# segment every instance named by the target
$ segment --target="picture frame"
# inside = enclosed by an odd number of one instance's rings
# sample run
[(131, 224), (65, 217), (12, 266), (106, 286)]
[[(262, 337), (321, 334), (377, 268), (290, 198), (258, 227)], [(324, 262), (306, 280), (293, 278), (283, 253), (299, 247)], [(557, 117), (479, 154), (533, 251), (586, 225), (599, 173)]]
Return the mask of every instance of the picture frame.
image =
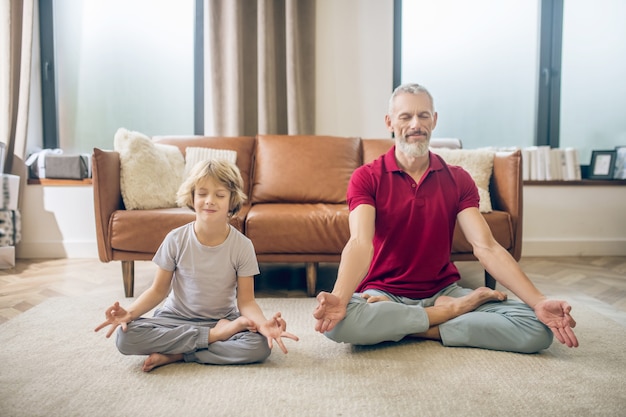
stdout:
[(589, 179), (595, 179), (612, 180), (614, 172), (615, 164), (617, 157), (617, 150), (593, 150), (592, 153), (591, 162), (589, 168)]
[(626, 178), (626, 145), (622, 146), (616, 146), (615, 150), (617, 154), (616, 157), (614, 172), (614, 179), (625, 180)]

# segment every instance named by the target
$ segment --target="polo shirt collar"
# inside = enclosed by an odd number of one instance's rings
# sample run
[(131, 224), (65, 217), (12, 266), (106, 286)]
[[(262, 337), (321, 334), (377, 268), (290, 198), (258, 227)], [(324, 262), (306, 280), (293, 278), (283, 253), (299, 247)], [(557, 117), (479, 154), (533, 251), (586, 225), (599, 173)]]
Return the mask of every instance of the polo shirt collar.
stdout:
[[(396, 147), (395, 145), (383, 156), (384, 164), (385, 168), (387, 172), (399, 172), (403, 171), (398, 165), (395, 156), (395, 151)], [(441, 161), (433, 152), (429, 151), (429, 157), (430, 161), (429, 170), (437, 171), (442, 169), (443, 165)]]

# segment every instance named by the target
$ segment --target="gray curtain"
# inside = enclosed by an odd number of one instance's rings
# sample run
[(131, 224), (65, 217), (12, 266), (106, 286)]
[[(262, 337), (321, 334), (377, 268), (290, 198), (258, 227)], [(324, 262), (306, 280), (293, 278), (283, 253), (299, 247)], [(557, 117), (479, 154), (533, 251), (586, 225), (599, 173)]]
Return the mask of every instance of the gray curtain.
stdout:
[(211, 68), (210, 82), (213, 94), (205, 99), (212, 102), (215, 135), (230, 136), (264, 134), (314, 134), (315, 121), (315, 0), (209, 0), (207, 10), (210, 31), (205, 53), (210, 54)]
[(28, 114), (30, 90), (31, 53), (33, 32), (34, 0), (0, 0), (0, 11), (0, 114), (0, 140), (6, 146), (3, 158), (3, 173), (9, 173), (13, 171), (13, 157), (23, 160), (26, 150)]

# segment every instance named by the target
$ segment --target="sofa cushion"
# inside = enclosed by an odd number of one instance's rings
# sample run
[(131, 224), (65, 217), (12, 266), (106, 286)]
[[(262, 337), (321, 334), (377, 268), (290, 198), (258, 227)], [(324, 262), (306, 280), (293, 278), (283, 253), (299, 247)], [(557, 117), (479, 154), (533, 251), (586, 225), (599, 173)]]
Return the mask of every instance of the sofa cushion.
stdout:
[(471, 176), (476, 184), (480, 198), (479, 207), (480, 212), (484, 213), (488, 213), (492, 211), (491, 197), (489, 192), (489, 188), (493, 167), (495, 152), (486, 150), (476, 149), (459, 149), (431, 148), (432, 152), (439, 155), (450, 165), (462, 166)]
[[(111, 247), (117, 251), (125, 251), (139, 253), (155, 253), (169, 231), (195, 220), (195, 214), (190, 208), (177, 208), (142, 210), (118, 210), (113, 213), (111, 219)], [(229, 221), (233, 226), (243, 233), (244, 229), (244, 220), (250, 207), (246, 205)]]
[(246, 235), (252, 240), (257, 254), (340, 254), (349, 238), (348, 209), (346, 204), (256, 204), (251, 207), (246, 219)]
[(173, 145), (177, 146), (184, 155), (186, 155), (186, 149), (190, 147), (202, 147), (206, 148), (230, 150), (235, 151), (237, 155), (236, 162), (244, 181), (244, 191), (249, 198), (250, 194), (250, 181), (253, 155), (255, 144), (255, 138), (250, 136), (226, 137), (217, 136), (213, 137), (203, 136), (154, 136), (153, 139), (156, 143)]
[(348, 182), (352, 173), (360, 164), (360, 142), (358, 138), (324, 136), (303, 136), (259, 135), (257, 139), (257, 146), (251, 203), (327, 203), (336, 204), (345, 202)]
[(120, 162), (120, 184), (122, 196), (126, 210), (176, 207), (176, 193), (182, 181), (184, 168), (184, 157), (177, 147), (152, 143), (151, 139), (144, 134), (119, 128), (114, 137), (114, 149), (119, 152)]
[[(513, 225), (510, 213), (495, 210), (488, 213), (483, 213), (483, 216), (489, 227), (496, 241), (507, 250), (512, 249), (514, 241), (513, 234)], [(454, 230), (454, 234), (452, 251), (453, 255), (464, 254), (472, 255), (473, 251), (472, 247), (465, 237), (459, 226), (457, 225)]]
[(195, 213), (191, 210), (187, 208), (170, 208), (168, 209), (136, 210), (119, 210), (114, 212), (111, 219), (111, 246), (114, 250), (125, 251), (151, 253), (155, 253), (169, 231), (195, 220)]
[(232, 150), (208, 148), (202, 147), (187, 147), (185, 150), (185, 168), (184, 177), (186, 178), (193, 167), (201, 161), (204, 161), (212, 159), (222, 159), (235, 164), (237, 159), (237, 152)]
[(364, 139), (360, 142), (362, 143), (363, 163), (364, 164), (370, 163), (382, 155), (389, 151), (389, 150), (395, 143), (393, 139)]

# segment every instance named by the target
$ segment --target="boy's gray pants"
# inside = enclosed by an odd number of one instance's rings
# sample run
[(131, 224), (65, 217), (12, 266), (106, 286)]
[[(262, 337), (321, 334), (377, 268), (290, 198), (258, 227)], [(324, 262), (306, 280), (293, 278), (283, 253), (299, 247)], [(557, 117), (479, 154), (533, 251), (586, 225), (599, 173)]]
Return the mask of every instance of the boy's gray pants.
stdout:
[[(205, 321), (193, 321), (162, 313), (158, 309), (152, 318), (140, 318), (128, 324), (126, 333), (118, 329), (116, 343), (120, 352), (127, 355), (149, 355), (153, 353), (174, 354), (184, 354), (184, 362), (194, 362), (219, 365), (252, 363), (264, 361), (271, 353), (267, 340), (264, 336), (258, 333), (247, 331), (237, 333), (229, 339), (208, 344), (209, 331), (217, 324), (217, 320)], [(233, 316), (226, 319), (233, 320), (239, 316)]]
[[(532, 309), (521, 301), (507, 301), (501, 302), (490, 302), (482, 305), (473, 311), (462, 315), (439, 325), (439, 332), (444, 346), (473, 347), (523, 353), (534, 353), (551, 346), (553, 335), (550, 329), (538, 320)], [(392, 300), (373, 303), (367, 303), (360, 293), (354, 294), (347, 307), (346, 317), (329, 332), (325, 333), (331, 340), (359, 345), (369, 345), (387, 341), (398, 341), (409, 335), (424, 333), (430, 327), (425, 307), (433, 306), (438, 296), (460, 297), (469, 294), (472, 290), (452, 284), (430, 298), (419, 300), (395, 296), (379, 290), (368, 290), (364, 292), (371, 295), (385, 295)]]

